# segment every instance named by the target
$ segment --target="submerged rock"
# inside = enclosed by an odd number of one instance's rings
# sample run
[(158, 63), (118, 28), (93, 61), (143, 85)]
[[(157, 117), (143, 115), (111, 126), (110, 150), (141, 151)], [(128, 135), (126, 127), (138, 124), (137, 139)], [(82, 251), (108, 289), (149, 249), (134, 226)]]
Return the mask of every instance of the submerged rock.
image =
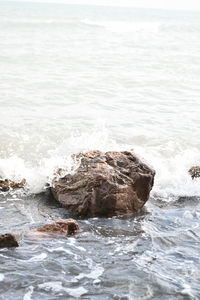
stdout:
[(6, 179), (4, 180), (0, 180), (0, 190), (3, 191), (7, 191), (11, 189), (14, 189), (23, 188), (26, 183), (26, 181), (27, 180), (23, 179), (19, 182), (15, 182), (11, 180)]
[(77, 221), (72, 219), (67, 219), (65, 220), (60, 220), (56, 222), (49, 224), (47, 224), (37, 229), (38, 232), (48, 233), (52, 233), (63, 234), (69, 236), (75, 234), (78, 230), (79, 232), (79, 227)]
[(194, 166), (190, 168), (189, 171), (188, 171), (192, 178), (192, 179), (197, 178), (199, 178), (200, 176), (200, 166)]
[(151, 169), (137, 158), (132, 152), (125, 151), (123, 152), (109, 152), (91, 151), (84, 154), (79, 154), (75, 156), (75, 159), (80, 159), (80, 165), (74, 174), (69, 174), (53, 182), (52, 192), (56, 200), (61, 203), (64, 207), (77, 214), (83, 216), (91, 217), (98, 216), (111, 216), (138, 212), (147, 201), (154, 182), (155, 171)]
[(19, 245), (15, 236), (16, 235), (14, 235), (10, 233), (6, 233), (8, 234), (4, 234), (0, 235), (0, 248), (9, 247), (18, 247)]

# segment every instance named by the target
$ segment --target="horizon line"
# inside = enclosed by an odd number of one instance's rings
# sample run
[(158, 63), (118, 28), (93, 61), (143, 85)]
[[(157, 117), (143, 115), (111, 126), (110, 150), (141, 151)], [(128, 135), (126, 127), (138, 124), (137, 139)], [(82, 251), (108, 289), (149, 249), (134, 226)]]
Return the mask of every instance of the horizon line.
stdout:
[(79, 6), (77, 5), (88, 6), (95, 6), (114, 7), (119, 7), (141, 9), (161, 10), (189, 12), (195, 12), (199, 13), (200, 11), (200, 7), (198, 8), (189, 8), (191, 9), (186, 8), (168, 7), (158, 7), (154, 6), (152, 7), (136, 5), (131, 5), (127, 3), (111, 3), (105, 2), (107, 3), (100, 3), (99, 0), (98, 1), (97, 3), (92, 2), (89, 3), (86, 1), (83, 2), (79, 0), (71, 1), (73, 0), (57, 0), (59, 1), (53, 0), (4, 0), (1, 2), (21, 2), (38, 3), (44, 3), (48, 4), (48, 3), (72, 5)]

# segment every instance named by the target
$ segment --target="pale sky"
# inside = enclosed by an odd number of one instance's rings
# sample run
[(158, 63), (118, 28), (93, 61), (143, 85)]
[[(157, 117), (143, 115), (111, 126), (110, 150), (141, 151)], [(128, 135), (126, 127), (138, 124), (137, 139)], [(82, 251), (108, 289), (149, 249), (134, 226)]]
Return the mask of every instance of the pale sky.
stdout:
[(73, 4), (92, 4), (99, 5), (124, 6), (131, 6), (135, 7), (152, 8), (172, 9), (191, 10), (200, 10), (200, 0), (25, 0), (23, 1), (40, 2), (57, 2)]

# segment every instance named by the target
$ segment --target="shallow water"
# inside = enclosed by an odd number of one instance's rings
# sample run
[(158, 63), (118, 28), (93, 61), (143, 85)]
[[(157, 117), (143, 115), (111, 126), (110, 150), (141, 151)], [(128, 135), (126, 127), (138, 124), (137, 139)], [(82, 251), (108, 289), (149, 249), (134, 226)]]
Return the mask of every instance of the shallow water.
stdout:
[[(13, 232), (19, 237), (20, 247), (15, 249), (0, 249), (0, 299), (125, 299), (199, 299), (200, 290), (199, 233), (200, 205), (200, 181), (189, 178), (188, 169), (193, 165), (200, 165), (199, 141), (200, 123), (199, 117), (200, 109), (199, 95), (200, 91), (199, 49), (200, 13), (188, 12), (69, 5), (1, 1), (0, 6), (0, 159), (0, 177), (16, 180), (26, 177), (27, 183), (24, 191), (8, 194), (0, 194), (0, 233)], [(61, 166), (70, 172), (72, 167), (71, 154), (92, 149), (109, 150), (132, 149), (156, 170), (156, 177), (150, 200), (139, 214), (112, 218), (79, 219), (81, 233), (71, 238), (37, 239), (33, 232), (39, 226), (59, 219), (73, 216), (57, 204), (45, 188), (46, 182), (50, 183), (56, 169)]]
[(1, 261), (0, 270), (0, 279), (1, 299), (38, 299), (42, 297), (46, 299), (151, 299), (199, 299), (199, 281), (200, 277), (199, 264), (199, 231), (200, 211), (199, 198), (184, 198), (167, 202), (160, 199), (151, 199), (144, 209), (136, 215), (108, 218), (94, 218), (86, 220), (78, 219), (81, 231), (77, 236), (68, 238), (39, 238), (34, 235), (34, 230), (41, 225), (51, 221), (71, 217), (67, 212), (51, 199), (49, 193), (21, 199), (1, 198), (2, 220), (0, 226), (1, 232), (6, 232), (8, 225), (4, 220), (9, 220), (10, 231), (17, 232), (21, 247), (14, 249), (0, 249), (0, 256)]

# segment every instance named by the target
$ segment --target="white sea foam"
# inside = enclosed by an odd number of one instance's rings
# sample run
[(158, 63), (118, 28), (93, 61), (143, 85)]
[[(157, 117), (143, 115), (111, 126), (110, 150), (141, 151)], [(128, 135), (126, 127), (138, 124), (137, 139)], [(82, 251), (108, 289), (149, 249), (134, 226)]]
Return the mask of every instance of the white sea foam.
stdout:
[(104, 271), (104, 268), (100, 265), (96, 265), (91, 271), (90, 273), (82, 273), (77, 276), (76, 275), (76, 279), (81, 280), (79, 279), (86, 278), (97, 280), (103, 273)]
[(29, 286), (27, 293), (24, 295), (23, 300), (31, 300), (32, 299), (31, 295), (32, 296), (34, 288), (33, 286)]
[(196, 299), (196, 298), (193, 292), (192, 288), (189, 284), (185, 283), (183, 285), (183, 290), (181, 292), (183, 295), (187, 295), (192, 298), (195, 299)]
[(71, 296), (77, 298), (78, 298), (83, 295), (87, 293), (87, 291), (86, 289), (82, 287), (74, 288), (69, 288), (63, 287), (62, 282), (58, 281), (49, 281), (51, 282), (46, 282), (42, 284), (39, 284), (38, 287), (47, 291), (52, 291), (56, 293), (65, 292)]
[(71, 237), (68, 239), (68, 244), (81, 251), (84, 251), (85, 253), (86, 249), (84, 247), (77, 245), (77, 240), (75, 238)]
[(49, 252), (64, 252), (70, 255), (76, 256), (75, 255), (71, 250), (63, 248), (64, 247), (57, 247), (59, 248), (48, 249)]
[[(135, 149), (136, 153), (143, 160), (148, 163), (156, 170), (155, 182), (152, 194), (167, 197), (171, 195), (176, 196), (200, 196), (200, 188), (198, 180), (192, 180), (188, 172), (189, 168), (194, 165), (200, 165), (199, 151), (195, 149), (191, 150), (183, 150), (171, 152), (171, 157), (168, 149), (164, 150), (169, 154), (162, 153), (162, 149), (160, 149), (151, 151), (136, 145)], [(71, 153), (65, 156), (61, 154), (65, 145), (60, 145), (56, 150), (51, 153), (51, 157), (42, 159), (39, 164), (35, 166), (31, 166), (21, 158), (14, 156), (0, 160), (0, 176), (3, 178), (8, 178), (17, 182), (25, 178), (26, 178), (27, 183), (24, 190), (29, 193), (38, 193), (44, 190), (47, 182), (51, 185), (52, 179), (55, 175), (55, 171), (59, 168), (63, 168), (63, 174), (74, 172), (79, 164), (79, 161), (75, 162), (71, 157)], [(130, 150), (130, 145), (122, 146), (115, 144), (104, 143), (100, 146), (96, 139), (98, 132), (94, 137), (94, 141), (90, 136), (84, 135), (77, 138), (77, 144), (82, 146), (82, 150), (97, 149), (106, 150)], [(76, 142), (76, 138), (72, 137), (74, 145)], [(102, 138), (100, 135), (100, 139), (102, 142)], [(93, 149), (91, 146), (93, 143)], [(58, 152), (61, 156), (59, 157)]]
[(152, 33), (156, 33), (159, 31), (160, 23), (156, 22), (141, 22), (137, 21), (133, 22), (129, 21), (130, 22), (122, 21), (105, 21), (107, 20), (101, 21), (96, 21), (88, 19), (84, 19), (83, 18), (82, 23), (92, 26), (97, 27), (102, 27), (108, 30), (118, 33), (134, 32), (137, 33), (147, 32)]
[(88, 265), (88, 268), (92, 271), (88, 273), (80, 273), (77, 277), (76, 275), (75, 279), (80, 280), (83, 278), (86, 278), (93, 279), (93, 283), (96, 284), (94, 283), (99, 283), (100, 281), (99, 277), (103, 274), (104, 270), (104, 268), (99, 264), (95, 264), (93, 260), (89, 258), (87, 258), (86, 261)]
[(18, 157), (14, 156), (10, 157), (11, 158), (0, 159), (0, 177), (4, 179), (8, 179), (12, 180), (16, 182), (20, 182), (24, 177), (26, 180), (25, 191), (32, 193), (38, 193), (44, 190), (47, 183), (51, 184), (53, 177), (57, 176), (58, 177), (55, 173), (58, 168), (63, 168), (64, 171), (60, 175), (73, 171), (70, 169), (76, 167), (76, 162), (72, 160), (70, 155), (65, 157), (58, 157), (53, 155), (53, 157), (49, 158), (45, 158), (40, 161), (36, 166), (31, 166), (22, 159)]
[(179, 153), (176, 151), (169, 153), (169, 149), (167, 147), (165, 150), (166, 154), (159, 151), (158, 154), (154, 151), (148, 153), (143, 149), (138, 149), (141, 156), (142, 152), (146, 160), (150, 162), (154, 169), (156, 170), (155, 183), (153, 190), (153, 194), (165, 197), (172, 196), (200, 196), (200, 188), (198, 180), (192, 180), (191, 176), (189, 175), (188, 171), (191, 167), (196, 165), (200, 165), (200, 161), (199, 152), (197, 149), (185, 150), (180, 149)]
[(33, 262), (34, 261), (41, 261), (45, 259), (46, 257), (47, 259), (47, 254), (46, 253), (42, 253), (39, 255), (37, 255), (33, 257), (28, 260), (29, 261)]
[(0, 274), (0, 281), (3, 281), (5, 276), (2, 274)]

